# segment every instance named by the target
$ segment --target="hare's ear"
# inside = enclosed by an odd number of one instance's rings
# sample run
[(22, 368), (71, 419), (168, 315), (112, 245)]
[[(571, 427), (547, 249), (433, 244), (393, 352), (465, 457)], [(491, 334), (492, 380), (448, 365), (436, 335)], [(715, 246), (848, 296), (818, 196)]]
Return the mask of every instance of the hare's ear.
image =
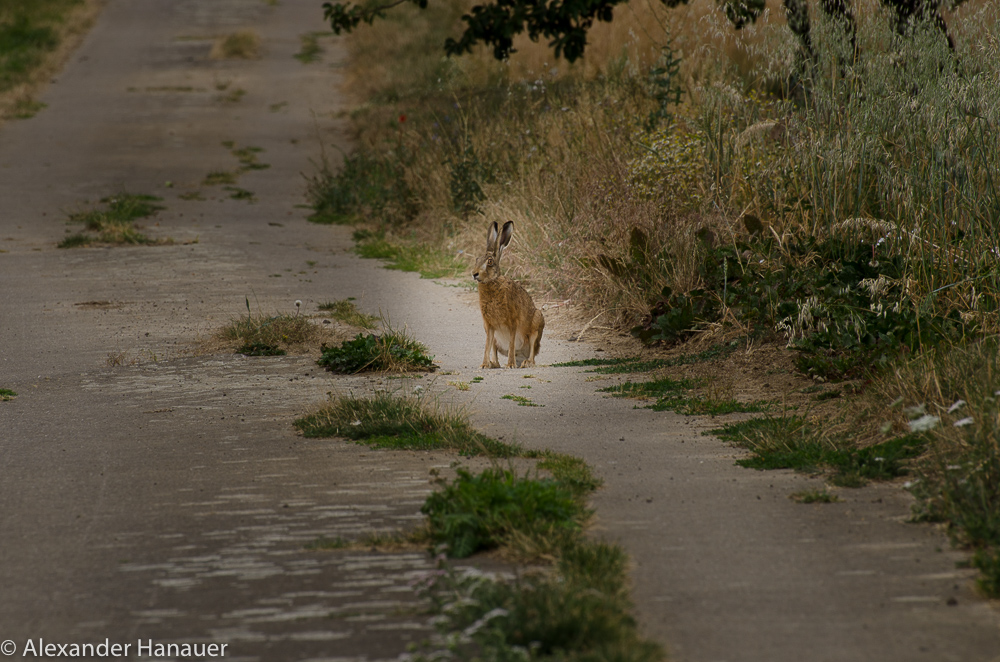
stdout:
[[(513, 221), (507, 221), (503, 227), (500, 236), (499, 246), (498, 247), (500, 254), (502, 254), (503, 250), (508, 246), (513, 234)], [(493, 226), (497, 226), (495, 222)]]
[(491, 225), (488, 230), (487, 237), (487, 252), (493, 252), (496, 248), (496, 242), (498, 234), (498, 224), (494, 221)]

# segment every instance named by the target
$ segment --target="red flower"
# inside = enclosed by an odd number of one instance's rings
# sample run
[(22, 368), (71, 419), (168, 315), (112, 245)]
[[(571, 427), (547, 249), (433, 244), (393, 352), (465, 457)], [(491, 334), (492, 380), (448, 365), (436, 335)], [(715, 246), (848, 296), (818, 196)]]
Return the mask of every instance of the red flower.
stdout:
[(405, 114), (401, 114), (399, 117), (399, 122), (401, 123), (405, 123), (406, 119), (407, 119)]

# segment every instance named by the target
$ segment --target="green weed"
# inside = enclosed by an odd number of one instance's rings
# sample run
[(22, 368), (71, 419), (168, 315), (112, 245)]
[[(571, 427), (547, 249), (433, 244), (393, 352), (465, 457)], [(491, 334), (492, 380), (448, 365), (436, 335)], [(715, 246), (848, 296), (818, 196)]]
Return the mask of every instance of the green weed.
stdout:
[(245, 200), (252, 203), (256, 201), (255, 194), (251, 191), (235, 186), (224, 186), (223, 189), (230, 192), (230, 198), (237, 200)]
[(910, 473), (914, 459), (920, 456), (927, 448), (926, 436), (916, 434), (900, 437), (862, 448), (851, 448), (849, 440), (825, 438), (814, 423), (796, 415), (765, 416), (765, 417), (729, 424), (709, 432), (723, 440), (732, 442), (753, 452), (753, 456), (736, 461), (738, 465), (756, 469), (791, 469), (811, 473), (827, 470), (831, 472), (830, 482), (841, 487), (858, 487), (872, 480), (889, 480)]
[(519, 405), (517, 406), (536, 407), (545, 406), (543, 405), (539, 405), (533, 402), (528, 398), (523, 396), (519, 396), (511, 394), (506, 394), (508, 395), (501, 396), (501, 399), (513, 401)]
[(403, 169), (400, 155), (381, 156), (360, 150), (344, 157), (341, 168), (334, 168), (324, 159), (317, 172), (307, 183), (307, 196), (314, 211), (308, 220), (323, 224), (350, 224), (362, 219), (375, 218), (389, 225), (397, 225), (413, 218), (416, 211), (416, 204), (409, 186), (401, 176)]
[(235, 353), (250, 356), (277, 356), (286, 355), (287, 351), (275, 344), (271, 344), (257, 341), (245, 343), (236, 348)]
[(28, 81), (33, 71), (41, 65), (48, 54), (55, 50), (59, 43), (60, 37), (57, 27), (73, 7), (75, 0), (13, 0), (10, 7), (6, 7), (0, 17), (0, 91), (5, 91)]
[(377, 328), (378, 318), (374, 316), (362, 313), (357, 308), (352, 298), (348, 299), (324, 303), (318, 306), (318, 310), (329, 313), (335, 319), (349, 325), (365, 329), (372, 329)]
[(692, 391), (702, 385), (699, 381), (687, 379), (675, 380), (669, 376), (645, 382), (626, 382), (619, 385), (599, 389), (599, 392), (611, 393), (615, 397), (640, 398), (655, 398), (655, 402), (645, 407), (657, 411), (674, 411), (688, 415), (709, 415), (713, 416), (739, 412), (758, 412), (767, 411), (774, 403), (762, 401), (744, 403), (731, 398), (720, 398), (709, 395), (692, 395)]
[(237, 177), (236, 173), (225, 171), (214, 171), (207, 174), (202, 182), (202, 186), (228, 185), (233, 185), (237, 182)]
[(304, 549), (311, 551), (339, 550), (349, 548), (353, 545), (351, 542), (339, 537), (333, 538), (329, 538), (325, 536), (321, 536), (305, 545)]
[(215, 43), (211, 52), (210, 56), (219, 59), (255, 59), (259, 57), (261, 41), (259, 35), (251, 30), (243, 30), (225, 36)]
[(669, 377), (665, 377), (645, 382), (625, 382), (621, 384), (600, 389), (598, 391), (610, 393), (616, 397), (645, 398), (657, 398), (658, 400), (677, 399), (698, 386), (699, 382), (685, 378), (677, 380)]
[(644, 359), (637, 357), (606, 359), (589, 359), (553, 364), (553, 367), (591, 367), (595, 369), (586, 371), (602, 374), (613, 374), (647, 372), (667, 367), (700, 363), (726, 357), (734, 351), (738, 345), (737, 340), (729, 343), (719, 344), (696, 354), (684, 354), (674, 357), (662, 359)]
[(94, 243), (95, 239), (91, 236), (84, 233), (74, 233), (64, 238), (57, 246), (59, 248), (69, 248), (84, 247)]
[(794, 493), (790, 495), (790, 498), (800, 503), (806, 504), (819, 503), (835, 503), (842, 500), (838, 496), (826, 490), (817, 490), (813, 489)]
[(381, 232), (374, 232), (367, 230), (359, 230), (354, 233), (356, 243), (355, 252), (362, 257), (389, 261), (385, 268), (396, 270), (420, 273), (422, 278), (452, 278), (460, 276), (468, 270), (468, 266), (452, 255), (434, 247), (392, 242)]
[(17, 393), (13, 390), (4, 388), (0, 388), (0, 401), (9, 401), (17, 397)]
[(395, 372), (422, 371), (433, 371), (436, 367), (431, 356), (427, 355), (425, 346), (409, 337), (404, 332), (391, 329), (386, 326), (381, 335), (370, 334), (358, 334), (353, 340), (343, 341), (339, 347), (322, 346), (320, 359), (316, 363), (333, 372), (351, 374), (366, 371)]
[(232, 155), (236, 157), (240, 164), (240, 171), (261, 170), (271, 167), (266, 163), (262, 163), (258, 161), (258, 154), (264, 151), (263, 148), (250, 146), (241, 148), (236, 148), (233, 142), (225, 143), (231, 151)]
[(421, 662), (446, 656), (455, 659), (523, 660), (614, 660), (620, 662), (661, 662), (666, 656), (658, 645), (641, 638), (635, 621), (629, 614), (632, 607), (628, 597), (627, 556), (619, 546), (576, 539), (564, 546), (552, 570), (523, 573), (512, 580), (471, 569), (457, 570), (445, 566), (429, 581), (425, 590), (431, 599), (439, 630), (444, 637), (444, 648), (416, 656)]
[(319, 327), (303, 316), (287, 314), (265, 315), (252, 313), (247, 299), (247, 314), (233, 320), (215, 334), (217, 338), (235, 348), (235, 353), (257, 356), (283, 355), (290, 346), (302, 345), (317, 339), (321, 333)]
[(88, 232), (96, 233), (96, 236), (86, 233), (75, 234), (66, 238), (59, 244), (59, 248), (69, 248), (88, 245), (93, 243), (112, 244), (152, 244), (169, 243), (169, 240), (157, 240), (148, 238), (136, 228), (134, 221), (152, 215), (165, 208), (158, 203), (162, 199), (151, 195), (123, 193), (101, 199), (102, 208), (76, 212), (69, 215), (69, 223), (82, 223)]
[(246, 89), (238, 88), (233, 88), (219, 98), (220, 101), (225, 104), (234, 104), (239, 102), (247, 93)]
[(522, 452), (518, 446), (503, 443), (476, 432), (471, 426), (463, 412), (452, 412), (441, 409), (434, 401), (391, 393), (378, 393), (371, 396), (339, 396), (315, 412), (295, 421), (294, 425), (307, 437), (341, 437), (383, 448), (426, 450), (450, 449), (467, 456), (480, 455), (501, 458), (520, 456)]
[(981, 576), (977, 581), (978, 586), (985, 596), (995, 599), (1000, 598), (1000, 549), (994, 548), (984, 548), (976, 550), (973, 556), (972, 563), (980, 572)]
[(421, 510), (428, 518), (431, 541), (447, 546), (449, 557), (464, 558), (478, 551), (500, 547), (515, 532), (540, 541), (543, 547), (557, 546), (566, 539), (565, 533), (579, 531), (589, 514), (573, 490), (555, 479), (538, 479), (518, 475), (512, 470), (490, 468), (475, 476), (466, 469), (458, 469), (458, 475), (453, 482), (443, 484), (443, 489), (429, 496)]
[(332, 35), (332, 32), (313, 32), (300, 35), (301, 47), (299, 52), (293, 56), (303, 64), (308, 64), (319, 60), (320, 56), (323, 52), (323, 48), (319, 44), (319, 38)]
[(14, 119), (29, 119), (33, 117), (39, 112), (48, 106), (47, 104), (30, 98), (22, 98), (16, 100), (8, 112), (7, 116)]
[(566, 486), (576, 494), (578, 498), (583, 498), (600, 487), (603, 481), (593, 475), (592, 470), (588, 464), (578, 457), (549, 451), (543, 451), (539, 453), (527, 453), (526, 456), (535, 456), (540, 458), (536, 465), (538, 469), (548, 471), (553, 477)]

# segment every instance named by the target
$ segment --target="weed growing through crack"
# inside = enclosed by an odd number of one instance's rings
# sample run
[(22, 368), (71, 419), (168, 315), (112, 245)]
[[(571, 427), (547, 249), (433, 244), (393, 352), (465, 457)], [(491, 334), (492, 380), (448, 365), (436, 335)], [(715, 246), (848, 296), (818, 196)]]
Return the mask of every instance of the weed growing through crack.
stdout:
[(289, 347), (308, 343), (317, 340), (321, 330), (306, 317), (295, 314), (282, 314), (266, 315), (252, 312), (247, 298), (246, 303), (247, 313), (232, 321), (216, 333), (217, 338), (234, 347), (235, 353), (251, 356), (273, 356), (286, 354)]
[[(627, 557), (619, 546), (587, 541), (581, 533), (591, 514), (585, 500), (601, 483), (581, 459), (546, 451), (527, 452), (517, 446), (490, 439), (472, 430), (464, 413), (444, 412), (435, 401), (381, 392), (368, 397), (340, 396), (318, 411), (294, 423), (307, 436), (341, 436), (377, 446), (397, 448), (450, 448), (465, 454), (481, 454), (497, 458), (533, 457), (539, 460), (533, 475), (496, 465), (477, 474), (460, 467), (454, 480), (438, 479), (440, 490), (428, 497), (421, 510), (427, 517), (426, 524), (415, 532), (350, 540), (320, 537), (305, 546), (312, 551), (355, 549), (392, 545), (433, 544), (446, 551), (423, 587), (435, 606), (446, 649), (463, 660), (472, 649), (493, 659), (521, 659), (509, 656), (529, 644), (535, 651), (582, 655), (579, 659), (615, 659), (658, 662), (664, 658), (661, 649), (639, 637), (628, 598)], [(554, 562), (551, 569), (522, 574), (517, 581), (505, 581), (471, 570), (456, 573), (445, 563), (445, 556), (460, 558), (501, 546), (507, 555), (526, 560)], [(438, 659), (438, 652), (414, 655), (415, 660)]]
[(522, 454), (520, 447), (495, 440), (475, 431), (462, 411), (448, 411), (431, 399), (383, 392), (368, 396), (337, 396), (318, 410), (295, 421), (294, 425), (307, 437), (342, 437), (377, 447), (421, 450), (450, 449), (467, 456), (482, 455), (501, 458), (514, 457)]
[(861, 448), (853, 447), (849, 438), (828, 437), (823, 434), (820, 426), (798, 415), (781, 415), (758, 418), (726, 425), (706, 432), (754, 452), (751, 457), (737, 461), (738, 465), (755, 469), (793, 469), (807, 473), (830, 472), (829, 482), (842, 487), (859, 487), (871, 480), (887, 480), (910, 474), (914, 460), (926, 450), (928, 441), (924, 434), (911, 434)]
[(512, 394), (508, 394), (501, 396), (501, 399), (513, 401), (519, 406), (530, 407), (540, 407), (545, 405), (540, 405), (531, 401), (529, 398)]
[(223, 188), (230, 193), (229, 197), (236, 200), (245, 200), (251, 203), (257, 201), (253, 192), (236, 186), (224, 186)]
[(363, 313), (358, 310), (353, 298), (347, 298), (347, 299), (324, 303), (318, 306), (318, 310), (328, 313), (335, 319), (348, 325), (365, 329), (373, 329), (377, 327), (379, 318), (374, 316)]
[(255, 59), (259, 57), (261, 40), (258, 34), (251, 30), (242, 30), (225, 36), (217, 41), (211, 50), (210, 57), (214, 59)]
[(223, 145), (228, 145), (232, 155), (236, 157), (240, 164), (240, 172), (255, 170), (261, 170), (270, 168), (270, 164), (260, 162), (257, 155), (264, 151), (263, 148), (251, 146), (236, 148), (233, 142), (228, 142)]
[(409, 336), (405, 331), (392, 328), (386, 319), (382, 319), (382, 334), (369, 333), (365, 334), (359, 333), (354, 339), (342, 342), (339, 347), (329, 347), (324, 344), (321, 349), (321, 356), (317, 363), (333, 373), (352, 374), (369, 371), (378, 372), (397, 372), (432, 371), (437, 368), (424, 345)]
[(842, 501), (839, 497), (825, 489), (814, 489), (812, 490), (805, 490), (791, 494), (789, 498), (799, 503), (807, 504), (818, 503), (836, 503)]
[(12, 400), (17, 397), (17, 393), (10, 389), (4, 388), (0, 388), (0, 402), (4, 401), (8, 401)]
[(581, 530), (590, 513), (571, 488), (555, 478), (540, 478), (517, 474), (514, 470), (495, 467), (476, 475), (461, 467), (452, 482), (440, 481), (441, 489), (428, 497), (421, 510), (428, 518), (429, 535), (433, 543), (447, 546), (449, 557), (464, 558), (480, 551), (493, 549), (508, 543), (510, 537), (516, 535), (531, 539), (540, 554), (555, 552), (570, 537)]
[(219, 97), (219, 101), (225, 104), (235, 104), (241, 101), (243, 97), (248, 93), (244, 88), (233, 88), (223, 95)]
[(594, 369), (586, 371), (601, 374), (614, 374), (648, 372), (667, 367), (700, 363), (726, 357), (734, 351), (738, 345), (737, 340), (723, 344), (719, 344), (696, 354), (683, 354), (679, 356), (661, 359), (643, 359), (639, 357), (615, 358), (594, 358), (553, 364), (553, 367), (589, 367)]
[(665, 657), (661, 647), (640, 637), (636, 621), (630, 615), (632, 606), (628, 596), (628, 557), (618, 545), (577, 540), (564, 546), (552, 569), (530, 571), (512, 579), (468, 568), (456, 570), (443, 564), (427, 581), (425, 591), (431, 600), (442, 642), (437, 650), (429, 643), (424, 646), (426, 652), (415, 656), (415, 660), (425, 662), (433, 659), (544, 660), (615, 660), (623, 662), (661, 662)]
[(627, 382), (617, 385), (603, 388), (598, 391), (609, 393), (614, 397), (635, 398), (643, 399), (655, 398), (655, 402), (644, 407), (656, 411), (673, 411), (687, 415), (707, 415), (714, 416), (735, 413), (757, 413), (767, 411), (774, 403), (767, 401), (742, 402), (730, 397), (721, 396), (711, 393), (704, 395), (693, 394), (692, 392), (703, 385), (701, 381), (683, 378), (679, 380), (667, 377), (643, 382)]
[(86, 232), (68, 236), (59, 244), (59, 248), (70, 248), (90, 245), (96, 243), (118, 245), (129, 244), (133, 245), (140, 244), (151, 245), (173, 243), (168, 240), (158, 240), (149, 238), (138, 230), (135, 224), (136, 220), (150, 216), (165, 208), (158, 204), (162, 199), (155, 196), (123, 192), (100, 200), (103, 207), (69, 214), (69, 223), (83, 223)]
[(213, 171), (206, 175), (202, 182), (202, 186), (230, 185), (234, 185), (237, 180), (237, 174), (232, 172), (224, 171)]
[(332, 32), (310, 32), (300, 36), (301, 46), (300, 51), (293, 56), (303, 64), (308, 64), (319, 60), (323, 50), (319, 43), (319, 39), (322, 37), (332, 36)]
[(258, 154), (264, 151), (261, 147), (250, 146), (237, 148), (234, 141), (223, 141), (222, 146), (229, 150), (232, 155), (237, 158), (240, 164), (236, 171), (214, 171), (207, 174), (202, 182), (202, 186), (221, 186), (230, 193), (229, 197), (238, 200), (245, 200), (252, 203), (256, 201), (254, 193), (236, 185), (240, 175), (248, 171), (268, 169), (271, 164), (261, 163), (258, 159)]
[(369, 230), (358, 230), (353, 235), (356, 242), (355, 252), (364, 258), (387, 260), (386, 269), (420, 273), (422, 278), (453, 278), (464, 274), (469, 266), (453, 255), (431, 246), (417, 246), (390, 241), (383, 232), (373, 232)]
[(321, 536), (303, 546), (308, 551), (326, 550), (337, 550), (352, 548), (352, 542), (340, 537), (332, 538)]

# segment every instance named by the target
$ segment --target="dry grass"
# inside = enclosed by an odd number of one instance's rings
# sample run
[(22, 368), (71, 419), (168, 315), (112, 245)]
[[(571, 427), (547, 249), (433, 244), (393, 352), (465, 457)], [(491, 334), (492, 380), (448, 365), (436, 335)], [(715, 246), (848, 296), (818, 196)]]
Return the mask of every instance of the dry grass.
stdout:
[(210, 53), (211, 59), (255, 59), (260, 58), (261, 40), (258, 34), (252, 30), (242, 30), (227, 35), (216, 40)]

